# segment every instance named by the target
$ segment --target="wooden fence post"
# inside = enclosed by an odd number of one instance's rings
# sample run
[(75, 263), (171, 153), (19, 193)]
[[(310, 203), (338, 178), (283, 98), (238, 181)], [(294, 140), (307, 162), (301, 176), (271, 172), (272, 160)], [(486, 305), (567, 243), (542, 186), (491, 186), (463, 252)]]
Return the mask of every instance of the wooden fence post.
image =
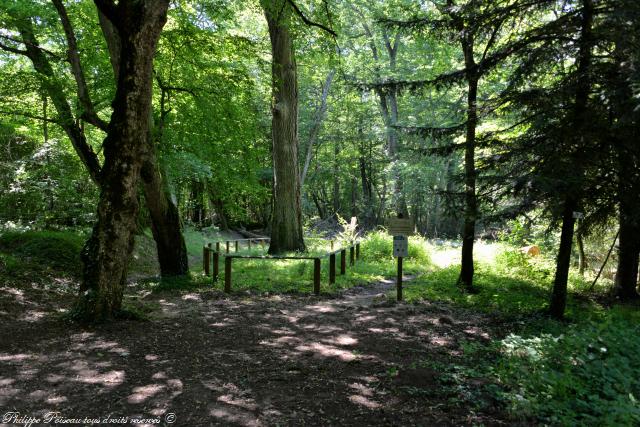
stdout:
[(220, 242), (216, 242), (216, 252), (220, 252)]
[(343, 275), (346, 273), (346, 249), (341, 249), (340, 271), (340, 274)]
[(403, 277), (403, 258), (398, 256), (397, 261), (397, 278), (396, 282), (397, 292), (397, 301), (402, 301), (403, 297), (402, 281)]
[(228, 241), (226, 241), (226, 253), (229, 254), (229, 248), (230, 242)]
[(355, 263), (355, 249), (353, 245), (349, 247), (350, 251), (350, 266), (353, 266)]
[(360, 257), (360, 242), (357, 242), (356, 245), (356, 259), (359, 259)]
[(332, 252), (334, 249), (334, 240), (331, 240), (330, 243), (330, 247)]
[(252, 242), (250, 238), (248, 241), (248, 250), (251, 251), (252, 246)]
[(321, 271), (321, 262), (320, 258), (315, 258), (314, 261), (314, 293), (315, 295), (319, 295), (320, 291)]
[(205, 276), (208, 276), (210, 273), (210, 248), (204, 245), (203, 249), (203, 253), (204, 271)]
[(219, 251), (215, 251), (213, 254), (213, 281), (215, 282), (218, 280), (219, 276), (219, 255), (220, 257)]
[(226, 293), (230, 293), (231, 291), (232, 261), (233, 257), (226, 257), (225, 260), (225, 279), (224, 292)]
[(331, 253), (329, 259), (329, 281), (330, 285), (335, 283), (336, 269), (336, 255), (335, 253)]
[(239, 244), (238, 240), (236, 240), (235, 243), (235, 252), (238, 252)]

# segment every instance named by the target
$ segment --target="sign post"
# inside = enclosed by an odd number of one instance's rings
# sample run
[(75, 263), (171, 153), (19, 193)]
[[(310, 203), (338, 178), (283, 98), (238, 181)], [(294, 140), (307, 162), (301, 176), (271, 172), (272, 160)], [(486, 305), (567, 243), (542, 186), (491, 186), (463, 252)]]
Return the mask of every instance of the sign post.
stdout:
[(389, 234), (393, 235), (393, 255), (397, 260), (397, 278), (396, 282), (397, 294), (397, 300), (402, 301), (403, 297), (402, 293), (403, 265), (403, 258), (408, 256), (408, 236), (413, 235), (414, 233), (414, 224), (412, 219), (399, 217), (400, 218), (391, 218), (388, 222), (388, 230)]

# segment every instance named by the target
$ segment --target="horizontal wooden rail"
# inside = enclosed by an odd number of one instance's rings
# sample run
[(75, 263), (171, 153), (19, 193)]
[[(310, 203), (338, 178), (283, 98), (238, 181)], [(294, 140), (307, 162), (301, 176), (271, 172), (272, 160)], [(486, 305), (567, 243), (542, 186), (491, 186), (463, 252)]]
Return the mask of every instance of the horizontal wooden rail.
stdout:
[(262, 256), (256, 255), (257, 256), (251, 255), (225, 255), (226, 258), (254, 259), (275, 259), (294, 260), (298, 259), (299, 260), (311, 260), (320, 258), (322, 257), (304, 256), (281, 256), (273, 255), (275, 256), (267, 255)]
[[(208, 276), (211, 268), (211, 254), (213, 257), (213, 281), (216, 282), (219, 277), (219, 264), (221, 255), (225, 258), (225, 292), (230, 292), (231, 289), (232, 259), (278, 260), (314, 260), (314, 292), (317, 296), (320, 290), (321, 270), (321, 259), (329, 257), (329, 283), (334, 285), (336, 278), (336, 256), (340, 253), (340, 275), (346, 274), (347, 256), (347, 250), (349, 250), (349, 266), (355, 265), (355, 261), (360, 258), (361, 250), (361, 242), (357, 242), (347, 247), (319, 256), (289, 256), (267, 255), (249, 255), (229, 254), (229, 245), (233, 240), (225, 241), (226, 245), (226, 254), (222, 254), (220, 248), (220, 242), (216, 242), (216, 247), (214, 251), (211, 244), (203, 247), (204, 265), (205, 274)], [(268, 239), (236, 239), (239, 241), (262, 240), (269, 240)]]

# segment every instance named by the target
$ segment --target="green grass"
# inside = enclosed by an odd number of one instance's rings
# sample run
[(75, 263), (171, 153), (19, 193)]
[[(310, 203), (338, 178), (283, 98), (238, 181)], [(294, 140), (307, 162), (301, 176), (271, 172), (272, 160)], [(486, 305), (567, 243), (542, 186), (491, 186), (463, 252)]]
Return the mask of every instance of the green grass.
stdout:
[[(495, 252), (489, 260), (475, 262), (474, 284), (478, 291), (474, 294), (465, 293), (455, 286), (460, 269), (457, 264), (435, 270), (408, 284), (405, 289), (405, 297), (408, 303), (424, 299), (445, 301), (484, 312), (501, 315), (506, 317), (528, 315), (543, 311), (548, 304), (554, 268), (553, 261), (544, 257), (531, 258), (508, 246), (497, 244), (494, 248)], [(584, 297), (583, 292), (588, 285), (576, 274), (572, 274), (569, 284), (569, 293), (567, 311), (567, 318), (574, 318), (597, 313), (601, 310), (600, 306), (592, 300)], [(491, 245), (484, 251), (491, 250)]]
[(81, 272), (80, 253), (86, 237), (80, 234), (69, 231), (5, 231), (0, 234), (0, 261), (3, 267), (3, 274), (9, 276), (13, 275), (36, 274), (40, 272), (50, 271), (67, 275), (78, 276)]
[[(329, 258), (327, 254), (331, 252), (330, 241), (318, 239), (306, 239), (307, 252), (303, 254), (290, 253), (283, 255), (321, 257), (321, 293), (329, 294), (341, 290), (378, 281), (386, 277), (394, 277), (396, 270), (396, 260), (391, 256), (392, 238), (382, 233), (372, 233), (361, 242), (361, 257), (356, 261), (354, 266), (349, 265), (349, 251), (347, 251), (346, 275), (339, 275), (340, 255), (336, 255), (336, 284), (328, 284), (329, 270)], [(268, 260), (234, 259), (232, 273), (232, 292), (250, 291), (254, 293), (311, 293), (313, 289), (313, 260)], [(423, 239), (415, 238), (410, 243), (410, 256), (404, 264), (405, 274), (418, 274), (427, 271), (430, 261), (426, 243)], [(254, 244), (250, 252), (244, 243), (237, 254), (242, 255), (266, 255), (266, 249)], [(216, 286), (221, 288), (224, 281), (224, 258), (220, 257), (220, 278)], [(340, 249), (340, 243), (334, 242), (334, 250)], [(235, 254), (233, 244), (230, 253)]]
[[(508, 335), (502, 339), (498, 337), (488, 344), (475, 343), (464, 351), (465, 356), (443, 371), (459, 379), (481, 377), (490, 380), (485, 390), (491, 393), (493, 402), (500, 402), (503, 408), (514, 420), (549, 425), (582, 425), (631, 426), (640, 424), (640, 312), (637, 306), (603, 307), (587, 295), (588, 282), (573, 271), (570, 277), (567, 315), (569, 322), (556, 322), (543, 314), (549, 300), (554, 264), (552, 257), (530, 258), (505, 245), (490, 245), (483, 250), (492, 254), (476, 264), (475, 284), (480, 293), (467, 295), (455, 286), (460, 267), (456, 264), (435, 270), (406, 285), (405, 294), (407, 301), (436, 300), (487, 313), (500, 320)], [(458, 380), (457, 387), (464, 389), (465, 380)]]

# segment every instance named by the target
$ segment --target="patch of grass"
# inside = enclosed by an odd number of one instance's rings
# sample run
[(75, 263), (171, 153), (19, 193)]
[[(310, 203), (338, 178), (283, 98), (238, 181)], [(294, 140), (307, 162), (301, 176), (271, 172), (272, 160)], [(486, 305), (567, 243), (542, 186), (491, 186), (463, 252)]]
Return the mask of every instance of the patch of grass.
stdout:
[[(392, 237), (379, 232), (368, 235), (361, 243), (361, 256), (352, 267), (349, 262), (349, 250), (346, 255), (346, 275), (340, 275), (340, 254), (336, 254), (336, 283), (332, 285), (328, 284), (330, 241), (320, 239), (310, 239), (306, 241), (308, 249), (304, 256), (321, 256), (321, 292), (329, 294), (340, 290), (381, 280), (386, 277), (393, 277), (396, 272), (396, 261), (392, 256)], [(313, 260), (268, 260), (234, 259), (232, 273), (232, 291), (249, 291), (259, 293), (273, 292), (278, 293), (311, 293), (313, 289)], [(422, 238), (410, 238), (409, 256), (404, 265), (404, 274), (417, 274), (425, 272), (430, 267), (429, 246)], [(237, 253), (245, 255), (264, 255), (267, 249), (255, 245), (251, 251), (243, 248)], [(224, 282), (224, 258), (220, 257), (220, 277), (218, 286), (222, 287)], [(333, 250), (338, 250), (340, 246), (336, 241)], [(301, 255), (293, 253), (287, 255)]]
[(57, 272), (78, 276), (81, 271), (80, 253), (86, 237), (78, 233), (67, 231), (7, 231), (0, 234), (0, 259), (8, 274), (20, 274), (35, 270), (40, 271), (44, 268), (48, 268)]
[[(435, 270), (408, 284), (405, 290), (405, 297), (408, 302), (418, 301), (423, 299), (445, 301), (484, 312), (496, 314), (507, 317), (529, 315), (540, 312), (546, 309), (549, 299), (554, 268), (553, 262), (549, 258), (541, 257), (532, 258), (503, 245), (496, 245), (492, 263), (478, 261), (475, 266), (474, 284), (479, 292), (474, 294), (465, 293), (455, 285), (459, 274), (459, 265), (455, 264), (448, 267)], [(569, 292), (567, 311), (567, 317), (572, 318), (582, 317), (586, 314), (595, 314), (601, 310), (601, 306), (590, 300), (582, 297), (575, 292), (586, 288), (586, 282), (577, 275), (572, 275), (569, 285)], [(485, 251), (490, 250), (490, 245), (485, 245)]]
[(477, 263), (475, 281), (479, 294), (467, 294), (455, 286), (460, 267), (456, 264), (431, 272), (406, 285), (405, 294), (407, 301), (438, 300), (492, 314), (502, 319), (502, 326), (512, 332), (506, 337), (487, 344), (475, 344), (471, 352), (465, 349), (465, 357), (480, 350), (484, 356), (456, 364), (459, 378), (486, 378), (490, 386), (491, 399), (507, 410), (513, 419), (550, 425), (587, 425), (628, 426), (640, 424), (640, 339), (640, 313), (637, 306), (604, 308), (582, 294), (590, 284), (577, 274), (570, 274), (567, 316), (573, 323), (557, 322), (542, 314), (548, 303), (554, 268), (553, 260), (545, 257), (530, 258), (504, 245), (487, 261)]

